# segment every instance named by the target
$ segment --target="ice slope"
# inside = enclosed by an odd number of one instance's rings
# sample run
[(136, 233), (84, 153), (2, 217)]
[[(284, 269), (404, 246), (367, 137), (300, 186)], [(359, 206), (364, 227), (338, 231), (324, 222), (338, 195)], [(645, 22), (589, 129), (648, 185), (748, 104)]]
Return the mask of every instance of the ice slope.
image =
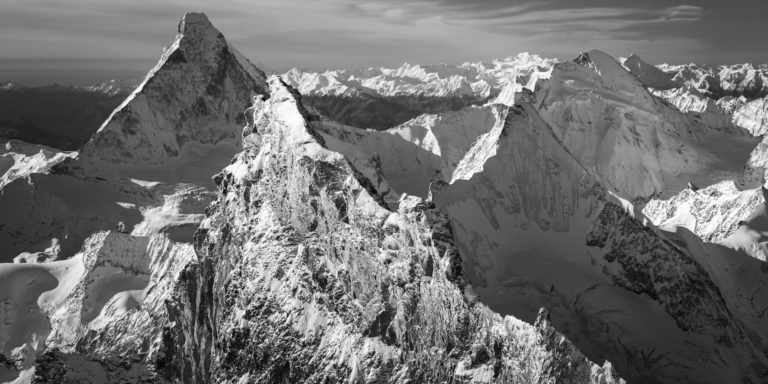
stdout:
[(700, 115), (682, 112), (652, 95), (635, 76), (630, 73), (613, 58), (599, 51), (590, 51), (579, 56), (575, 61), (556, 64), (549, 79), (539, 82), (534, 93), (534, 104), (544, 120), (552, 127), (558, 137), (579, 162), (596, 175), (609, 187), (630, 200), (658, 195), (668, 196), (682, 190), (689, 181), (697, 185), (709, 185), (725, 179), (742, 180), (749, 153), (757, 144), (757, 140), (741, 129), (728, 124), (724, 126), (712, 126)]

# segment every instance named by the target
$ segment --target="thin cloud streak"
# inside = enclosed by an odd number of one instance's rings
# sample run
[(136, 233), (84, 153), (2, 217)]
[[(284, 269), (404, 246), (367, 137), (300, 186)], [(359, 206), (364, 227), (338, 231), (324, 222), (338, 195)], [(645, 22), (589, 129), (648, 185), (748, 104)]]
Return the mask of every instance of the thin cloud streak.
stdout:
[[(596, 48), (618, 56), (638, 51), (648, 62), (733, 61), (768, 61), (764, 52), (749, 46), (759, 47), (768, 28), (752, 15), (768, 9), (764, 1), (754, 2), (751, 9), (732, 16), (730, 6), (714, 0), (687, 0), (689, 4), (658, 0), (648, 0), (642, 3), (626, 0), (554, 0), (544, 1), (476, 0), (368, 1), (346, 0), (230, 0), (213, 3), (200, 0), (160, 0), (149, 3), (126, 0), (101, 1), (91, 0), (70, 0), (65, 3), (46, 0), (2, 0), (0, 15), (0, 59), (59, 58), (122, 60), (153, 60), (173, 37), (176, 21), (188, 10), (206, 12), (227, 38), (254, 61), (274, 70), (296, 66), (307, 68), (342, 68), (400, 64), (404, 61), (422, 63), (477, 61), (510, 56), (522, 51), (529, 51), (552, 57), (571, 58), (580, 51)], [(754, 32), (733, 37), (739, 44), (733, 44), (716, 32), (718, 28)], [(0, 81), (11, 76), (0, 65)], [(137, 68), (137, 77), (148, 68)]]

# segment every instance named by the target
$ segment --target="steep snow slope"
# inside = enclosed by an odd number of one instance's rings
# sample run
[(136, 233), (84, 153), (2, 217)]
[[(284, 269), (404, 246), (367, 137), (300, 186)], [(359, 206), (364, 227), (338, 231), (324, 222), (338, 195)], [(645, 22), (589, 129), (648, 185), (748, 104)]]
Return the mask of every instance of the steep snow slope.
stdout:
[(674, 79), (674, 74), (665, 72), (655, 66), (645, 63), (640, 57), (633, 53), (628, 57), (620, 62), (624, 67), (638, 78), (646, 87), (663, 90), (680, 87), (681, 83)]
[[(608, 196), (560, 143), (531, 107), (513, 107), (508, 113), (506, 123), (491, 142), (496, 150), (487, 153), (488, 142), (479, 144), (477, 157), (470, 151), (473, 162), (483, 162), (482, 171), (434, 191), (436, 205), (446, 208), (456, 231), (457, 244), (462, 253), (468, 279), (482, 300), (496, 310), (531, 320), (536, 306), (545, 305), (556, 315), (554, 323), (592, 357), (610, 356), (625, 376), (640, 382), (731, 382), (750, 376), (753, 381), (765, 373), (766, 334), (754, 317), (731, 311), (731, 306), (742, 308), (735, 298), (749, 291), (745, 288), (724, 301), (721, 291), (697, 259), (686, 251), (681, 251), (652, 230), (644, 227), (621, 208), (622, 202)], [(744, 336), (744, 328), (760, 336), (756, 338)], [(713, 358), (711, 350), (717, 350), (720, 358)], [(754, 315), (764, 321), (765, 313)]]
[[(362, 130), (328, 122), (313, 123), (314, 128), (321, 133), (330, 149), (345, 155), (357, 164), (368, 162), (369, 166), (361, 169), (365, 174), (365, 169), (376, 169), (376, 174), (366, 176), (375, 183), (376, 187), (389, 203), (396, 202), (402, 193), (427, 198), (430, 183), (435, 180), (451, 181), (457, 177), (455, 170), (475, 141), (503, 123), (503, 105), (488, 105), (481, 107), (473, 106), (459, 111), (436, 114), (426, 114), (413, 119), (399, 126), (384, 131)], [(380, 176), (386, 174), (386, 180)]]
[[(29, 169), (12, 168), (14, 180), (3, 186), (0, 196), (0, 256), (5, 262), (14, 259), (23, 264), (1, 265), (16, 290), (29, 284), (31, 291), (3, 304), (11, 308), (25, 308), (33, 322), (6, 322), (0, 325), (0, 332), (19, 336), (3, 339), (3, 356), (27, 378), (35, 359), (47, 347), (61, 348), (65, 355), (48, 355), (50, 365), (79, 360), (95, 369), (112, 370), (111, 359), (129, 356), (131, 361), (152, 371), (146, 374), (158, 374), (156, 361), (162, 358), (163, 332), (169, 321), (166, 306), (185, 266), (195, 257), (192, 242), (194, 232), (204, 217), (205, 208), (215, 197), (213, 177), (240, 150), (243, 113), (255, 95), (268, 95), (265, 76), (229, 45), (203, 14), (189, 13), (182, 20), (176, 38), (136, 91), (116, 110), (78, 155), (41, 153), (21, 159)], [(56, 292), (39, 293), (33, 286), (50, 282)], [(57, 258), (69, 258), (36, 267), (26, 263)], [(33, 374), (61, 374), (52, 365)], [(56, 271), (59, 265), (70, 271), (65, 277)], [(54, 270), (52, 280), (41, 272), (27, 272)], [(36, 299), (55, 293), (55, 300)]]
[[(0, 260), (8, 261), (22, 251), (34, 252), (49, 247), (52, 238), (58, 239), (65, 257), (74, 254), (85, 238), (95, 231), (121, 229), (130, 232), (165, 204), (165, 196), (175, 194), (174, 189), (187, 190), (189, 184), (213, 189), (211, 177), (230, 161), (231, 157), (240, 150), (241, 125), (244, 121), (243, 112), (250, 104), (253, 95), (266, 93), (264, 75), (231, 47), (203, 15), (189, 13), (181, 23), (176, 38), (141, 84), (110, 117), (75, 159), (68, 159), (53, 166), (49, 174), (31, 174), (26, 181), (20, 179), (5, 186), (0, 201), (0, 208), (7, 213), (0, 217)], [(179, 223), (189, 228), (192, 223)]]
[(84, 245), (82, 251), (70, 259), (36, 264), (0, 264), (0, 279), (3, 289), (2, 312), (5, 325), (0, 329), (2, 354), (15, 364), (4, 374), (10, 377), (17, 370), (24, 370), (34, 366), (36, 355), (50, 346), (66, 351), (85, 351), (96, 357), (109, 357), (130, 356), (134, 361), (155, 360), (162, 336), (162, 328), (167, 321), (165, 303), (173, 289), (181, 271), (195, 256), (190, 244), (177, 244), (160, 235), (140, 237), (114, 232), (100, 232), (90, 237)]
[[(179, 35), (165, 51), (161, 59), (137, 88), (111, 115), (80, 153), (80, 158), (93, 162), (104, 162), (115, 165), (127, 164), (152, 166), (163, 165), (173, 158), (182, 157), (191, 150), (184, 146), (196, 143), (214, 145), (229, 141), (236, 146), (244, 121), (242, 112), (247, 106), (242, 101), (249, 100), (255, 90), (264, 88), (263, 75), (228, 44), (221, 33), (213, 27), (204, 15), (188, 14), (179, 26)], [(167, 97), (170, 95), (183, 95), (180, 97)]]
[[(659, 234), (642, 226), (620, 208), (626, 202), (610, 197), (562, 145), (532, 107), (520, 108), (492, 105), (423, 117), (384, 132), (360, 131), (325, 123), (321, 129), (330, 149), (344, 153), (365, 174), (375, 174), (374, 185), (394, 195), (405, 190), (424, 195), (429, 184), (446, 186), (431, 190), (437, 205), (448, 209), (469, 280), (482, 301), (499, 311), (533, 321), (539, 306), (544, 305), (556, 314), (555, 323), (582, 348), (597, 359), (610, 356), (624, 374), (642, 382), (665, 382), (661, 377), (700, 382), (727, 380), (760, 373), (760, 351), (765, 349), (766, 335), (759, 332), (766, 315), (741, 300), (745, 296), (764, 301), (768, 294), (747, 284), (729, 289), (725, 302), (720, 295), (720, 284), (731, 287), (726, 273), (717, 282), (710, 279), (701, 257), (679, 249)], [(744, 340), (746, 349), (721, 347), (709, 335), (714, 333), (719, 340)], [(753, 346), (740, 332), (742, 322), (761, 335)], [(722, 348), (723, 362), (714, 362), (709, 356), (711, 348)], [(716, 255), (718, 273), (728, 259)], [(407, 167), (403, 156), (410, 156), (416, 167)], [(637, 220), (643, 220), (641, 212), (630, 207)], [(705, 360), (707, 367), (689, 367)], [(690, 246), (699, 252), (700, 242)]]
[(682, 112), (653, 96), (634, 75), (630, 73), (611, 57), (599, 51), (591, 51), (581, 55), (573, 62), (565, 62), (555, 65), (550, 79), (538, 83), (534, 95), (536, 109), (579, 162), (596, 175), (608, 186), (629, 199), (644, 198), (658, 194), (669, 195), (683, 189), (689, 181), (697, 185), (709, 185), (724, 179), (740, 180), (750, 152), (758, 141), (742, 130), (729, 124), (725, 126), (710, 126), (700, 115)]
[(398, 211), (388, 211), (368, 180), (341, 155), (324, 148), (323, 139), (314, 132), (297, 95), (277, 78), (270, 78), (271, 98), (260, 108), (254, 108), (245, 150), (217, 178), (221, 194), (195, 239), (200, 261), (189, 269), (174, 307), (176, 349), (172, 363), (184, 381), (195, 382), (445, 382), (520, 382), (619, 383), (609, 366), (595, 366), (550, 327), (548, 315), (542, 311), (534, 327), (511, 317), (502, 318), (474, 300), (463, 279), (446, 216), (428, 202), (414, 197), (403, 197)]

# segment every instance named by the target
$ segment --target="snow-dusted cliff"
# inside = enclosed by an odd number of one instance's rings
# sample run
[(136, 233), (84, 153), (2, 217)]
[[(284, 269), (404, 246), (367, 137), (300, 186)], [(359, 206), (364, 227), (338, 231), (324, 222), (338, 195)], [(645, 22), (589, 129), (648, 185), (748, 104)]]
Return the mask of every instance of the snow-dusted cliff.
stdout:
[[(411, 187), (414, 193), (427, 193), (431, 181), (433, 201), (448, 212), (468, 280), (482, 301), (494, 309), (532, 322), (540, 305), (557, 314), (553, 322), (590, 355), (598, 359), (610, 356), (628, 378), (643, 382), (663, 381), (659, 377), (694, 382), (721, 382), (746, 376), (759, 377), (766, 337), (761, 327), (768, 293), (754, 276), (742, 285), (732, 287), (730, 281), (739, 277), (737, 272), (717, 280), (710, 279), (709, 269), (719, 271), (727, 261), (717, 250), (702, 250), (702, 242), (694, 236), (682, 250), (660, 233), (641, 224), (649, 222), (627, 202), (608, 193), (561, 142), (532, 105), (523, 103), (523, 107), (494, 105), (431, 116), (382, 132), (350, 132), (349, 128), (323, 123), (322, 129), (329, 147), (346, 154), (362, 171), (388, 183), (376, 185), (392, 194)], [(713, 336), (729, 345), (745, 346), (719, 349), (725, 360), (716, 363), (708, 357), (712, 348), (723, 348), (709, 338)], [(740, 332), (743, 326), (760, 335), (755, 343)], [(418, 166), (404, 168), (402, 156), (410, 156)], [(725, 286), (729, 290), (725, 298), (720, 295)], [(742, 301), (747, 296), (757, 307)]]
[(175, 307), (176, 323), (184, 325), (174, 335), (178, 349), (174, 362), (184, 381), (292, 382), (475, 382), (617, 382), (610, 368), (593, 365), (550, 327), (548, 315), (543, 311), (533, 326), (510, 317), (500, 317), (478, 301), (466, 286), (448, 218), (430, 202), (412, 196), (401, 199), (398, 211), (389, 211), (371, 183), (344, 156), (325, 147), (323, 139), (314, 132), (298, 96), (278, 78), (271, 78), (271, 97), (261, 109), (254, 109), (245, 150), (217, 178), (221, 195), (195, 238), (200, 261), (190, 269)]

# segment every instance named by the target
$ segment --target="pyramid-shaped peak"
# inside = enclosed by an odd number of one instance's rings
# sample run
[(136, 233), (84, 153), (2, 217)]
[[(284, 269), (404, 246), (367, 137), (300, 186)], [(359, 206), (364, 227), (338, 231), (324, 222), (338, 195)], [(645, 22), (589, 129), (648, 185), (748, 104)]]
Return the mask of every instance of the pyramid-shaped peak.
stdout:
[(254, 95), (269, 96), (265, 75), (227, 41), (203, 13), (188, 13), (181, 19), (176, 37), (166, 49), (155, 67), (149, 71), (144, 80), (124, 102), (119, 106), (80, 152), (80, 157), (100, 166), (104, 164), (117, 165), (126, 169), (127, 165), (161, 167), (172, 159), (182, 159), (191, 154), (195, 145), (214, 146), (220, 144), (235, 147), (240, 145), (241, 132), (244, 121), (243, 111), (250, 106)]
[(622, 63), (625, 67), (631, 70), (630, 68), (633, 67), (643, 68), (648, 67), (654, 67), (651, 65), (644, 61), (640, 56), (635, 53), (631, 53)]
[(673, 75), (666, 73), (657, 67), (644, 61), (636, 54), (632, 53), (628, 58), (623, 61), (622, 65), (630, 72), (637, 77), (644, 86), (664, 90), (679, 87), (681, 84), (672, 80)]
[(193, 32), (211, 30), (219, 33), (204, 13), (188, 12), (182, 18), (179, 24), (178, 31), (181, 34), (189, 33)]

